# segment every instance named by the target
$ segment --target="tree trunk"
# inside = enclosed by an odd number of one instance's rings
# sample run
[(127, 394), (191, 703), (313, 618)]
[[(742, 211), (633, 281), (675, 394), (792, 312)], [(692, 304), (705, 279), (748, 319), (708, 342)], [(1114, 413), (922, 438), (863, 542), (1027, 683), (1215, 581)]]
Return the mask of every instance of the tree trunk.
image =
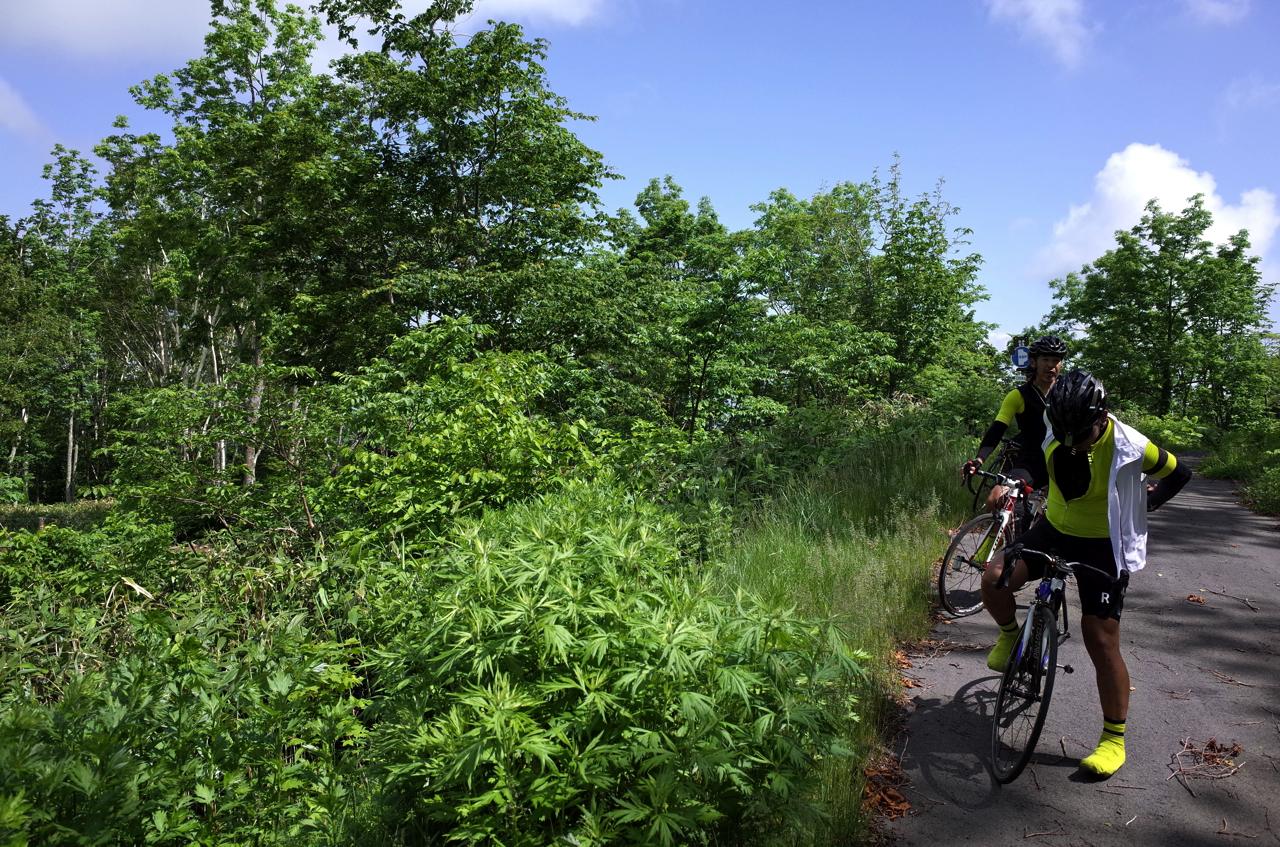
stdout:
[(69, 503), (73, 502), (74, 494), (74, 476), (76, 451), (75, 428), (75, 411), (72, 407), (69, 418), (65, 465), (66, 467), (64, 493), (65, 502)]
[(8, 460), (8, 471), (9, 475), (14, 475), (15, 464), (17, 455), (29, 417), (28, 409), (25, 407), (21, 409), (20, 417), (22, 428), (16, 436), (11, 448)]
[[(255, 385), (247, 401), (248, 422), (250, 429), (256, 425), (259, 419), (262, 400), (265, 389), (265, 382), (260, 372), (255, 378)], [(251, 439), (245, 446), (245, 451), (243, 485), (247, 487), (253, 485), (256, 480), (256, 466), (259, 456), (259, 448)], [(260, 369), (263, 364), (261, 346), (261, 340), (253, 327), (252, 344), (253, 365)]]

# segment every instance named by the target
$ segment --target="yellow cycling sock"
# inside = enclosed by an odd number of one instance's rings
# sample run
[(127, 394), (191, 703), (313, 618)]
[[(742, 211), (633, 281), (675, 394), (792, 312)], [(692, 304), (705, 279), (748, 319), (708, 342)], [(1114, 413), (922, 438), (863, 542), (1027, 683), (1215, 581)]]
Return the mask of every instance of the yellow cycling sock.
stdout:
[(1003, 672), (1007, 665), (1017, 640), (1020, 629), (1016, 617), (1007, 623), (1000, 626), (1000, 633), (994, 646), (987, 657), (987, 664), (990, 669)]
[(1104, 726), (1098, 746), (1093, 753), (1083, 759), (1080, 764), (1081, 768), (1099, 776), (1108, 777), (1114, 774), (1124, 763), (1126, 759), (1124, 741), (1125, 721), (1114, 721), (1104, 718)]

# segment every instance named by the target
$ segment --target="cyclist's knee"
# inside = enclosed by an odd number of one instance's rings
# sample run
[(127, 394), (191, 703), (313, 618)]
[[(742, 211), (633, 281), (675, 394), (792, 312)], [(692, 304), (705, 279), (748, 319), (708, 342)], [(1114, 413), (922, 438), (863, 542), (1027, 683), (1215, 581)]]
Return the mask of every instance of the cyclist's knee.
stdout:
[(1109, 618), (1105, 619), (1092, 615), (1081, 615), (1081, 629), (1086, 648), (1091, 656), (1098, 656), (1114, 654), (1119, 654), (1120, 648), (1120, 631), (1119, 620)]
[(996, 553), (985, 570), (982, 575), (982, 584), (984, 588), (994, 589), (1006, 562), (1003, 551)]
[(988, 493), (986, 505), (988, 511), (995, 511), (1000, 499), (1006, 491), (1006, 486), (996, 485)]

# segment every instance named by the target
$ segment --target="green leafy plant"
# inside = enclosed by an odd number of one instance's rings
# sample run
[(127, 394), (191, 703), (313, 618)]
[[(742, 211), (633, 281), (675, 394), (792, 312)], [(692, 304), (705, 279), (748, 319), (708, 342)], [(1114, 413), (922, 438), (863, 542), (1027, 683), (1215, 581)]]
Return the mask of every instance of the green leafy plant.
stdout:
[(716, 838), (741, 839), (761, 827), (787, 826), (820, 814), (812, 784), (814, 761), (843, 754), (839, 730), (858, 660), (833, 629), (758, 605), (745, 594), (723, 600), (705, 574), (684, 570), (669, 522), (657, 511), (611, 488), (573, 483), (562, 493), (491, 514), (456, 531), (450, 552), (422, 575), (422, 598), (387, 611), (396, 639), (377, 654), (376, 673), (390, 688), (372, 710), (380, 720), (372, 741), (392, 791), (402, 798), (411, 824), (419, 832), (442, 831), (465, 843), (546, 844), (560, 837), (584, 843), (706, 843)]

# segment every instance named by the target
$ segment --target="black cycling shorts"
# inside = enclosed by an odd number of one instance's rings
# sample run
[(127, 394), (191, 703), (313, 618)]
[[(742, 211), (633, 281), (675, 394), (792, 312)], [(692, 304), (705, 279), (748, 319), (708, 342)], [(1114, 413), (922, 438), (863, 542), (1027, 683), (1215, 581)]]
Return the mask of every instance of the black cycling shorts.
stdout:
[[(1109, 538), (1088, 538), (1068, 535), (1059, 531), (1047, 520), (1040, 520), (1016, 540), (1019, 544), (1073, 561), (1079, 561), (1116, 575), (1112, 579), (1089, 569), (1080, 568), (1075, 571), (1075, 580), (1083, 614), (1120, 620), (1129, 574), (1117, 567)], [(1025, 559), (1030, 579), (1037, 580), (1043, 577), (1046, 567), (1045, 560), (1033, 556)]]

